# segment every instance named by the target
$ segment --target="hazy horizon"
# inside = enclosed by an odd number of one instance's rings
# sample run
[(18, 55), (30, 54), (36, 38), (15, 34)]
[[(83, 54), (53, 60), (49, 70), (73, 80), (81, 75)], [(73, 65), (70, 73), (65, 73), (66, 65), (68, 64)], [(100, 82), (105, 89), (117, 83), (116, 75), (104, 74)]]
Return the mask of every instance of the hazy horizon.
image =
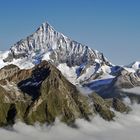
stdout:
[(139, 55), (140, 49), (140, 27), (139, 29), (140, 21), (140, 0), (119, 0), (115, 1), (109, 0), (87, 0), (83, 1), (79, 0), (71, 0), (67, 1), (63, 0), (59, 1), (55, 0), (41, 0), (37, 1), (31, 0), (15, 0), (11, 1), (5, 0), (1, 0), (0, 11), (0, 16), (1, 20), (0, 25), (0, 50), (6, 50), (12, 46), (15, 43), (21, 39), (23, 39), (34, 32), (42, 23), (48, 21), (56, 30), (73, 39), (90, 47), (99, 51), (103, 52), (106, 57), (114, 64), (128, 64), (134, 61), (139, 61), (140, 59)]

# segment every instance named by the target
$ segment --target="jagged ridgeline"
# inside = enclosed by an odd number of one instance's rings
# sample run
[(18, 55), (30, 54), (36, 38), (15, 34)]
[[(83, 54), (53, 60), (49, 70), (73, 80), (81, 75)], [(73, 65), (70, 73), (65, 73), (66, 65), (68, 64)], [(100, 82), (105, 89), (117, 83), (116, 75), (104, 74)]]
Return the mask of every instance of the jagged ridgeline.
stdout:
[[(127, 89), (135, 87), (140, 86), (140, 62), (137, 61), (126, 66), (120, 66), (114, 65), (109, 61), (106, 58), (100, 51), (94, 50), (89, 47), (71, 39), (67, 37), (61, 33), (55, 30), (51, 25), (47, 23), (43, 23), (34, 33), (24, 39), (21, 40), (14, 44), (8, 51), (4, 52), (0, 52), (0, 68), (6, 65), (12, 64), (16, 65), (21, 69), (32, 69), (35, 65), (39, 64), (44, 60), (51, 62), (55, 66), (59, 69), (62, 73), (72, 84), (76, 85), (80, 85), (80, 86), (89, 88), (94, 91), (98, 92), (98, 94), (104, 98), (110, 98), (115, 97), (119, 98), (128, 96), (132, 98), (137, 98), (138, 96), (134, 94), (130, 94), (122, 91), (124, 87)], [(140, 101), (140, 96), (139, 99)]]
[(113, 120), (116, 113), (109, 108), (113, 108), (117, 111), (124, 112), (128, 112), (130, 108), (126, 106), (117, 98), (105, 100), (95, 93), (94, 93), (89, 96), (85, 96), (80, 93), (75, 86), (68, 81), (55, 66), (50, 63), (51, 62), (43, 61), (41, 63), (30, 69), (24, 70), (26, 69), (20, 69), (16, 66), (11, 64), (4, 67), (0, 70), (0, 125), (2, 126), (10, 124), (14, 124), (16, 119), (19, 119), (24, 122), (28, 124), (34, 124), (35, 122), (46, 123), (53, 123), (57, 117), (62, 121), (70, 125), (74, 123), (75, 119), (80, 118), (86, 119), (86, 120), (90, 121), (90, 117), (92, 117), (98, 114), (103, 118), (107, 120)]
[(42, 60), (44, 58), (48, 60), (50, 60), (56, 64), (65, 63), (69, 66), (81, 65), (83, 63), (91, 63), (95, 62), (95, 59), (103, 63), (109, 63), (103, 55), (102, 53), (93, 50), (87, 46), (77, 42), (77, 41), (72, 40), (61, 33), (56, 31), (51, 25), (46, 22), (47, 23), (43, 23), (36, 31), (36, 32), (29, 36), (25, 39), (21, 40), (13, 45), (10, 49), (8, 56), (3, 60), (6, 62), (10, 62), (14, 60), (12, 59), (16, 59), (28, 57), (32, 59), (33, 61), (33, 63), (39, 63), (38, 61)]

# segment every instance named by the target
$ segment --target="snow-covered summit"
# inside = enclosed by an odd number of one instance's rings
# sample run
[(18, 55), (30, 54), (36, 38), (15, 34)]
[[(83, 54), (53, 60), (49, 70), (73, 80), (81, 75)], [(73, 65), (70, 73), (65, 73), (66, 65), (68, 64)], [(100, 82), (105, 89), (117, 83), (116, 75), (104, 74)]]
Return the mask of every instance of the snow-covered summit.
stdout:
[(10, 52), (8, 56), (5, 60), (5, 62), (13, 61), (13, 59), (19, 59), (27, 57), (28, 58), (32, 60), (37, 63), (43, 59), (52, 61), (53, 62), (56, 64), (65, 63), (69, 66), (82, 65), (80, 64), (87, 63), (93, 63), (96, 61), (95, 60), (101, 63), (109, 63), (102, 53), (93, 50), (87, 46), (77, 42), (65, 36), (61, 33), (57, 32), (51, 25), (47, 23), (43, 23), (36, 31), (36, 32), (26, 38), (21, 40), (15, 44), (10, 48)]
[(133, 69), (136, 70), (140, 69), (140, 61), (136, 61), (132, 63), (127, 66), (128, 67)]

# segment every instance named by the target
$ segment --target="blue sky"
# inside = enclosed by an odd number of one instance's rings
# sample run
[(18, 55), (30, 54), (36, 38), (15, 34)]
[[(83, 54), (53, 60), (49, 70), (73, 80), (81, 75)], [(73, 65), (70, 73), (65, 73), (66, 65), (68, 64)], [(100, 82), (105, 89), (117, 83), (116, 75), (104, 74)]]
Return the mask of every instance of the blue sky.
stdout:
[(116, 64), (127, 64), (136, 60), (140, 60), (140, 0), (0, 0), (0, 50), (5, 50), (7, 49), (16, 42), (30, 34), (34, 32), (43, 22), (48, 21), (55, 29), (72, 38), (73, 39), (85, 44), (104, 53), (107, 58)]

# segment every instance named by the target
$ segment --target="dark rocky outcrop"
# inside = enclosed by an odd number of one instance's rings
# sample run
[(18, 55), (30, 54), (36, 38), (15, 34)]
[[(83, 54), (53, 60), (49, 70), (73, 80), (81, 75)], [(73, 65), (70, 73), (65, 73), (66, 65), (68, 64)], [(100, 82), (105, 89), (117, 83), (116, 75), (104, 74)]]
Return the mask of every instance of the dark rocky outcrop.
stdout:
[(99, 113), (100, 116), (106, 120), (111, 120), (115, 117), (115, 113), (114, 112), (110, 110), (110, 108), (108, 104), (105, 100), (95, 93), (94, 93), (91, 95), (89, 96), (91, 97), (93, 101), (93, 105), (95, 109), (96, 112)]

